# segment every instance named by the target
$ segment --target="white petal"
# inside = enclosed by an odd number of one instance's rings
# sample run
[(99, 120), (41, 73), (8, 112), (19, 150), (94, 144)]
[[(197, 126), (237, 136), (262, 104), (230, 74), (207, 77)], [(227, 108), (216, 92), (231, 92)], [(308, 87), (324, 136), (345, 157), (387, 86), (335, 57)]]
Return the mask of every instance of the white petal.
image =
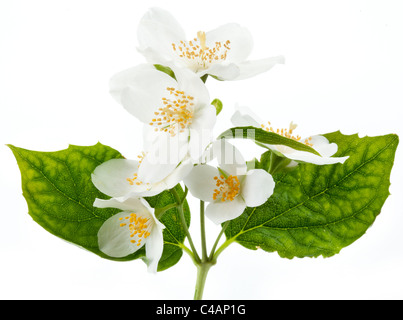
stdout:
[(253, 112), (250, 108), (242, 106), (235, 106), (235, 111), (232, 117), (231, 116), (231, 121), (234, 126), (241, 126), (239, 127), (247, 126), (251, 126), (260, 128), (261, 124), (263, 123), (261, 119), (255, 114)]
[(315, 155), (311, 153), (305, 152), (296, 151), (296, 152), (289, 154), (286, 155), (287, 158), (297, 161), (300, 161), (314, 164), (319, 165), (323, 165), (339, 163), (343, 163), (349, 158), (348, 156), (344, 157), (322, 157)]
[(241, 190), (241, 194), (245, 202), (248, 207), (254, 207), (259, 206), (266, 202), (269, 197), (273, 194), (275, 184), (273, 178), (269, 173), (264, 170), (260, 169), (248, 171), (248, 172), (245, 178), (242, 183)]
[(173, 136), (172, 136), (167, 132), (155, 132), (151, 126), (145, 125), (143, 131), (144, 146), (147, 153), (147, 160), (151, 165), (168, 164), (175, 165), (179, 164), (188, 152), (189, 134), (189, 130), (185, 130), (184, 132), (180, 132)]
[(217, 159), (219, 168), (223, 170), (230, 175), (238, 176), (246, 174), (247, 167), (244, 159), (240, 151), (225, 139), (215, 140), (212, 146), (212, 151), (213, 157)]
[(338, 147), (336, 143), (329, 143), (328, 139), (325, 137), (321, 135), (314, 135), (316, 136), (312, 136), (310, 142), (313, 146), (311, 147), (313, 148), (324, 157), (330, 157), (336, 153), (338, 149)]
[(319, 165), (323, 165), (339, 163), (343, 163), (350, 157), (331, 157), (335, 152), (336, 154), (338, 148), (337, 144), (333, 143), (330, 144), (328, 140), (322, 136), (318, 135), (312, 137), (311, 143), (313, 144), (312, 148), (319, 152), (322, 156), (319, 156), (308, 152), (298, 151), (288, 147), (280, 146), (267, 146), (280, 151), (286, 157), (292, 160), (305, 162), (314, 164)]
[[(175, 186), (185, 178), (192, 169), (193, 163), (188, 159), (184, 160), (173, 169), (169, 168), (168, 169), (169, 171), (167, 176), (160, 180), (153, 183), (150, 187), (148, 192), (151, 194), (147, 194), (144, 190), (142, 196), (149, 196), (153, 195), (154, 191), (159, 191), (154, 194), (157, 194), (165, 190), (173, 188)], [(153, 166), (151, 169), (156, 171), (163, 172), (163, 170), (168, 168), (166, 166)]]
[[(180, 141), (174, 141), (170, 133), (162, 131), (156, 131), (154, 127), (148, 124), (144, 124), (142, 133), (143, 137), (143, 151), (149, 153), (149, 152), (154, 153), (160, 148), (171, 141), (173, 145), (177, 144), (178, 146)], [(187, 140), (183, 135), (179, 138)], [(178, 136), (175, 136), (175, 139), (178, 140)]]
[(201, 157), (207, 146), (212, 140), (213, 128), (216, 122), (217, 117), (215, 107), (211, 105), (206, 105), (205, 107), (200, 109), (195, 112), (192, 123), (190, 127), (189, 154), (192, 159), (197, 160)]
[(144, 199), (140, 198), (135, 198), (131, 197), (126, 199), (122, 198), (112, 198), (107, 200), (99, 199), (95, 199), (93, 206), (100, 208), (116, 208), (125, 211), (130, 211), (134, 212), (145, 213), (150, 212), (152, 215), (154, 211)]
[(233, 80), (240, 76), (240, 69), (238, 65), (233, 63), (216, 63), (212, 65), (209, 68), (199, 72), (196, 74), (200, 77), (204, 75), (204, 74), (208, 74), (216, 77), (220, 80)]
[(246, 204), (240, 196), (236, 196), (232, 201), (228, 200), (224, 202), (218, 201), (210, 203), (208, 205), (205, 212), (206, 216), (213, 222), (216, 224), (220, 224), (226, 221), (234, 219), (241, 215), (246, 208)]
[(147, 62), (154, 65), (154, 64), (165, 65), (169, 63), (173, 57), (167, 57), (167, 54), (160, 50), (149, 47), (145, 48), (139, 47), (136, 49), (145, 57)]
[(176, 57), (172, 47), (172, 43), (179, 43), (180, 40), (186, 40), (185, 32), (177, 21), (168, 11), (158, 8), (151, 8), (142, 18), (138, 26), (137, 32), (139, 43), (139, 51), (142, 52), (150, 63), (161, 63), (154, 53), (158, 53), (159, 57), (168, 61)]
[(188, 158), (187, 160), (183, 160), (170, 175), (166, 177), (166, 178), (163, 182), (165, 185), (165, 189), (170, 189), (177, 185), (180, 182), (189, 174), (193, 167), (193, 163)]
[(157, 70), (150, 64), (143, 64), (123, 71), (113, 76), (110, 81), (110, 93), (126, 110), (143, 122), (148, 124), (155, 117), (154, 113), (162, 104), (162, 99), (167, 93), (167, 87), (177, 87), (176, 81), (171, 77), (165, 73)]
[[(131, 198), (121, 202), (116, 199), (102, 200), (97, 199), (99, 207), (114, 207), (126, 210), (111, 217), (105, 221), (98, 232), (98, 244), (101, 251), (112, 257), (124, 257), (137, 251), (146, 243), (146, 254), (148, 266), (148, 270), (152, 272), (156, 272), (159, 260), (162, 254), (163, 246), (163, 239), (162, 230), (166, 227), (155, 218), (154, 211), (144, 199)], [(133, 232), (130, 228), (139, 224), (144, 224), (146, 227), (141, 229), (147, 232), (143, 233)], [(139, 222), (130, 220), (132, 214), (136, 214), (135, 219), (143, 218), (147, 222)]]
[(221, 26), (217, 28), (206, 33), (206, 45), (209, 47), (215, 47), (215, 42), (220, 42), (225, 43), (228, 39), (231, 43), (229, 44), (230, 50), (227, 51), (227, 61), (237, 63), (244, 61), (248, 57), (252, 50), (253, 44), (253, 40), (251, 35), (249, 31), (245, 28), (235, 23), (230, 23)]
[[(98, 244), (101, 251), (112, 257), (124, 257), (135, 252), (145, 244), (145, 240), (138, 245), (138, 239), (135, 239), (136, 243), (131, 242), (137, 237), (131, 237), (131, 233), (129, 227), (129, 223), (123, 224), (128, 221), (126, 218), (133, 212), (127, 211), (123, 211), (111, 217), (105, 221), (98, 232)], [(147, 219), (152, 219), (151, 215), (147, 212), (137, 213), (136, 211), (136, 215)]]
[(177, 166), (179, 162), (171, 163), (160, 158), (159, 155), (155, 155), (148, 153), (143, 159), (139, 167), (138, 174), (138, 179), (144, 183), (151, 183), (149, 184), (157, 183), (165, 179)]
[(105, 194), (114, 197), (118, 197), (123, 196), (133, 191), (132, 187), (127, 179), (129, 178), (133, 178), (138, 169), (138, 162), (133, 160), (121, 159), (114, 159), (107, 161), (95, 168), (93, 174), (91, 175), (92, 181), (96, 188)]
[(120, 218), (124, 218), (131, 213), (127, 212), (120, 212), (106, 220), (98, 232), (98, 244), (101, 251), (108, 255), (112, 257), (123, 257), (135, 252), (138, 248), (130, 242), (130, 232), (128, 228), (124, 228), (120, 227)]
[(216, 187), (216, 180), (214, 180), (214, 176), (219, 176), (219, 173), (217, 169), (211, 166), (207, 165), (196, 165), (191, 171), (184, 180), (185, 185), (186, 185), (193, 196), (201, 200), (209, 202), (213, 202), (213, 194)]
[(284, 57), (282, 56), (277, 56), (279, 57), (274, 57), (258, 60), (241, 62), (238, 65), (240, 71), (239, 76), (238, 76), (232, 80), (241, 80), (252, 77), (259, 74), (267, 71), (271, 69), (274, 65), (279, 64), (284, 64)]
[(200, 106), (210, 105), (210, 98), (209, 93), (206, 86), (200, 78), (193, 72), (188, 69), (183, 68), (179, 68), (173, 65), (169, 65), (174, 73), (177, 81), (177, 85), (179, 89), (185, 92), (185, 95), (189, 95), (194, 97), (193, 103), (195, 104), (195, 110)]
[(162, 255), (164, 245), (162, 229), (163, 229), (160, 224), (156, 224), (152, 229), (150, 234), (146, 242), (146, 255), (147, 259), (148, 271), (152, 273), (156, 273), (159, 261)]

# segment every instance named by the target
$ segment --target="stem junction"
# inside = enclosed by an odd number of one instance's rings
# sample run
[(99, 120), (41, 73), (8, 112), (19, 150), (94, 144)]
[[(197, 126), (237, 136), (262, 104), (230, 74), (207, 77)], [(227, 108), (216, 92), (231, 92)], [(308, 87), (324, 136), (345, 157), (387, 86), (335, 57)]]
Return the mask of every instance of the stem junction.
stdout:
[(200, 221), (201, 243), (202, 253), (200, 257), (195, 247), (186, 222), (184, 214), (183, 205), (188, 191), (186, 187), (184, 195), (182, 199), (174, 188), (170, 190), (176, 201), (176, 207), (179, 213), (182, 226), (186, 234), (190, 247), (190, 249), (183, 244), (181, 246), (184, 251), (189, 254), (197, 268), (197, 276), (194, 297), (195, 300), (201, 300), (203, 295), (205, 284), (209, 270), (216, 263), (218, 255), (230, 244), (234, 241), (231, 239), (226, 240), (217, 250), (218, 244), (228, 225), (229, 225), (229, 221), (225, 222), (211, 250), (210, 254), (207, 253), (207, 248), (205, 226), (204, 201), (200, 201)]

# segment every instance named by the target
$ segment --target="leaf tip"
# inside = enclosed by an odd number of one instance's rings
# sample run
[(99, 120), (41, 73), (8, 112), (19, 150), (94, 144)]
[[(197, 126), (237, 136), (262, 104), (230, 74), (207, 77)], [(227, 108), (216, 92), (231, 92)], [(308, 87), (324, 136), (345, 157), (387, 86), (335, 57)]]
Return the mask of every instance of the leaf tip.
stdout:
[(4, 145), (8, 147), (12, 150), (17, 147), (13, 146), (15, 145), (10, 144), (6, 144)]

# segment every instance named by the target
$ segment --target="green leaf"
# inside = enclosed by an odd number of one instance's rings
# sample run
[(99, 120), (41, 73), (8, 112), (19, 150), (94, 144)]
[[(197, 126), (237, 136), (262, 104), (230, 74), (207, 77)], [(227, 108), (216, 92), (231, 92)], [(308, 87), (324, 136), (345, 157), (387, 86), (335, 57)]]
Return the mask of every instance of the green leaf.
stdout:
[(351, 156), (344, 164), (325, 165), (301, 164), (291, 172), (274, 175), (276, 186), (273, 194), (264, 205), (254, 208), (247, 208), (241, 216), (229, 223), (225, 233), (229, 242), (236, 241), (247, 248), (252, 249), (260, 248), (269, 252), (277, 251), (281, 257), (291, 258), (296, 257), (316, 257), (320, 255), (327, 257), (332, 256), (361, 237), (373, 223), (389, 194), (390, 175), (398, 142), (398, 136), (392, 134), (383, 136), (360, 138), (356, 135), (344, 136), (339, 131), (325, 135), (329, 141), (339, 144), (336, 156)]
[[(87, 147), (70, 145), (67, 149), (54, 152), (41, 152), (28, 150), (9, 145), (14, 154), (21, 172), (23, 193), (28, 205), (28, 212), (35, 221), (45, 229), (56, 236), (80, 246), (104, 258), (120, 261), (126, 261), (144, 257), (145, 253), (144, 247), (135, 253), (123, 258), (117, 258), (109, 257), (99, 250), (97, 235), (99, 229), (106, 219), (119, 212), (116, 208), (94, 208), (93, 203), (96, 198), (105, 199), (109, 198), (96, 189), (91, 180), (91, 174), (97, 166), (110, 159), (124, 158), (119, 152), (98, 142), (96, 145)], [(164, 270), (178, 262), (182, 254), (181, 244), (184, 240), (185, 234), (181, 227), (176, 209), (171, 209), (164, 214), (161, 220), (166, 227), (163, 232), (164, 238), (164, 250), (159, 266), (159, 270)], [(157, 196), (146, 199), (152, 207), (163, 207), (175, 201), (167, 190)], [(188, 208), (185, 212), (189, 222), (190, 216)], [(178, 184), (178, 192), (183, 192)]]
[(250, 139), (257, 142), (260, 146), (265, 147), (264, 144), (275, 145), (284, 145), (299, 151), (304, 151), (312, 153), (318, 155), (320, 155), (316, 150), (309, 146), (305, 144), (300, 142), (280, 135), (273, 132), (269, 132), (265, 130), (251, 126), (245, 127), (237, 127), (231, 128), (219, 135), (218, 139), (224, 138), (229, 139), (235, 138)]

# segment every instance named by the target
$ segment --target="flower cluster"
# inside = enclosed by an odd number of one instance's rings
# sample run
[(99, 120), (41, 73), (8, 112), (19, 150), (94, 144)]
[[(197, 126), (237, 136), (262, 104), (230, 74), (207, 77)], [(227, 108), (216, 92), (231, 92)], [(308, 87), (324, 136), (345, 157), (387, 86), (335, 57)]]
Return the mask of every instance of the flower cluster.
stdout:
[[(208, 203), (204, 214), (214, 223), (219, 224), (236, 218), (242, 214), (246, 207), (256, 207), (262, 205), (274, 193), (275, 181), (267, 170), (249, 168), (241, 153), (225, 139), (215, 140), (213, 133), (218, 111), (211, 101), (205, 82), (208, 76), (221, 80), (242, 80), (266, 71), (284, 60), (281, 56), (252, 61), (247, 59), (252, 49), (252, 38), (248, 30), (234, 23), (226, 24), (208, 32), (200, 31), (192, 37), (187, 38), (183, 29), (171, 14), (159, 8), (152, 8), (142, 18), (138, 27), (138, 49), (144, 56), (147, 62), (116, 74), (110, 81), (110, 93), (129, 113), (143, 123), (143, 150), (137, 160), (123, 159), (113, 159), (102, 164), (92, 173), (92, 181), (99, 190), (112, 198), (108, 200), (95, 199), (94, 207), (116, 207), (122, 211), (108, 219), (98, 231), (99, 250), (112, 257), (124, 257), (137, 251), (145, 245), (146, 257), (149, 271), (155, 272), (163, 250), (163, 224), (144, 198), (156, 195), (181, 183), (197, 198)], [(296, 150), (284, 145), (263, 145), (277, 155), (292, 160), (294, 165), (301, 161), (322, 164), (342, 162), (346, 159), (330, 157), (337, 151), (337, 145), (331, 144), (322, 136), (315, 136), (305, 139), (292, 135), (296, 127), (292, 122), (288, 129), (277, 130), (259, 120), (253, 113), (245, 109), (238, 109), (231, 119), (235, 126), (251, 126), (269, 131), (308, 145), (321, 155)], [(211, 165), (214, 159), (218, 165)]]

